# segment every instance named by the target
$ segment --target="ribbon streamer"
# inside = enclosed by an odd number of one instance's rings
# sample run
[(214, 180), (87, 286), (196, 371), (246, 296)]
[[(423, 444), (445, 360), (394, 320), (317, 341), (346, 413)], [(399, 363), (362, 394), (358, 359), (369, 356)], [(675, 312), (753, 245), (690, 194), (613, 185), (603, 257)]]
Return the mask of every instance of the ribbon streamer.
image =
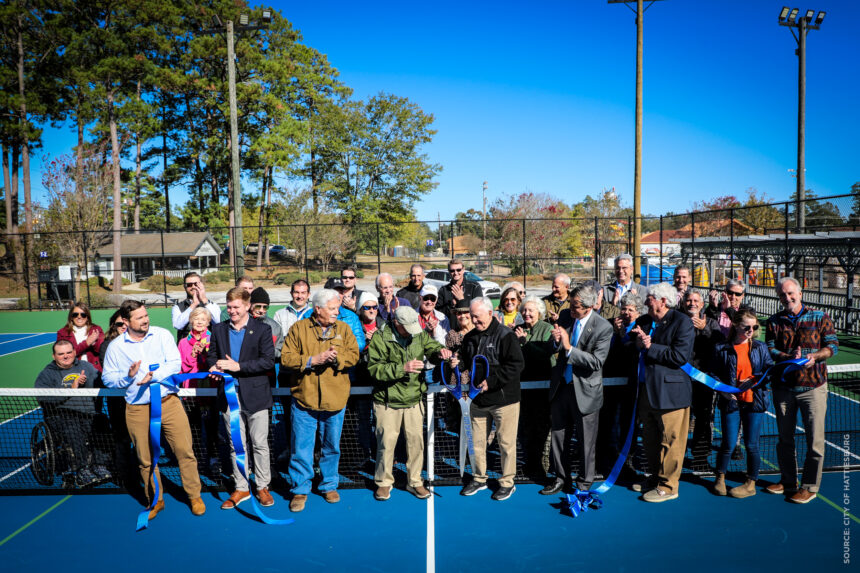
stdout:
[(703, 372), (695, 368), (689, 363), (682, 366), (681, 370), (688, 374), (690, 378), (716, 391), (731, 393), (741, 393), (745, 391), (756, 387), (772, 376), (771, 371), (783, 369), (781, 378), (784, 378), (785, 374), (792, 371), (802, 369), (809, 360), (805, 358), (786, 360), (767, 369), (763, 374), (748, 381), (736, 387), (725, 384)]
[[(161, 449), (160, 440), (162, 421), (161, 398), (161, 386), (165, 387), (170, 392), (178, 392), (180, 384), (192, 379), (203, 379), (209, 377), (210, 373), (206, 372), (201, 373), (175, 374), (161, 381), (149, 383), (150, 393), (150, 426), (149, 433), (152, 458), (152, 477), (157, 467)], [(250, 481), (246, 468), (246, 454), (241, 440), (240, 409), (236, 392), (237, 381), (228, 374), (213, 371), (213, 374), (223, 377), (225, 382), (224, 389), (230, 415), (230, 430), (238, 467), (243, 476)], [(154, 480), (154, 494), (152, 504), (138, 515), (136, 532), (148, 528), (149, 512), (154, 508), (159, 496), (158, 480)], [(263, 514), (255, 496), (251, 495), (252, 504), (255, 512), (263, 523), (271, 525), (284, 525), (293, 523), (294, 519), (276, 520), (268, 517)], [(150, 365), (150, 372), (158, 369), (159, 365)]]
[(461, 373), (459, 367), (455, 366), (453, 370), (455, 380), (454, 384), (449, 385), (445, 373), (445, 361), (440, 363), (441, 376), (443, 386), (456, 398), (461, 410), (460, 440), (459, 447), (459, 462), (460, 476), (463, 476), (465, 469), (466, 451), (474, 461), (474, 445), (470, 414), (471, 401), (481, 392), (475, 385), (477, 370), (477, 360), (482, 359), (485, 365), (486, 375), (489, 376), (489, 361), (484, 355), (476, 355), (473, 359), (470, 375), (468, 395), (464, 395), (461, 383)]

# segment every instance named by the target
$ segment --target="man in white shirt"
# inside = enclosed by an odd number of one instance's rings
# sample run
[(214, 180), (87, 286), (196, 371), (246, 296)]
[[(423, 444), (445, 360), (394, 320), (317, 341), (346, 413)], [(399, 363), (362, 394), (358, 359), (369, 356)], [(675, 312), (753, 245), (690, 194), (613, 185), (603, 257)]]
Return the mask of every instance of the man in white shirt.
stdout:
[(630, 254), (624, 253), (619, 255), (615, 258), (614, 267), (616, 280), (603, 286), (603, 297), (604, 303), (614, 304), (618, 308), (622, 296), (628, 292), (632, 292), (638, 296), (641, 300), (645, 300), (647, 293), (647, 288), (635, 282), (634, 281), (633, 257)]
[(220, 314), (218, 305), (208, 299), (202, 277), (197, 272), (188, 272), (183, 279), (184, 288), (187, 295), (186, 299), (177, 303), (172, 310), (172, 323), (177, 332), (177, 342), (187, 336), (190, 330), (189, 321), (191, 312), (196, 308), (201, 306), (207, 309), (211, 316), (212, 325), (220, 321)]
[(288, 334), (290, 327), (298, 321), (310, 316), (312, 312), (312, 307), (309, 303), (309, 283), (304, 279), (298, 279), (291, 284), (291, 301), (283, 308), (279, 310), (274, 314), (273, 319), (281, 326), (281, 336), (284, 337)]

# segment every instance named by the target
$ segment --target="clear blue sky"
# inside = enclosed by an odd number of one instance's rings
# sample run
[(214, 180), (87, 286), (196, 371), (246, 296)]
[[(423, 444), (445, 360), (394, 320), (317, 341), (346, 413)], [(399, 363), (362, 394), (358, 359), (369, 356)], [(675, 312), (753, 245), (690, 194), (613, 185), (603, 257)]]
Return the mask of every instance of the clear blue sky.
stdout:
[[(471, 207), (480, 210), (482, 181), (489, 181), (488, 201), (525, 191), (545, 192), (571, 203), (614, 186), (624, 202), (632, 205), (634, 120), (635, 16), (626, 6), (598, 0), (523, 2), (447, 1), (430, 2), (317, 0), (313, 2), (273, 2), (302, 33), (306, 43), (326, 54), (359, 99), (383, 91), (405, 96), (435, 116), (436, 138), (425, 150), (431, 160), (444, 166), (436, 190), (416, 206), (419, 219), (448, 218)], [(782, 2), (765, 0), (663, 0), (654, 3), (645, 14), (644, 39), (643, 212), (686, 211), (693, 202), (732, 193), (740, 197), (752, 186), (776, 200), (788, 199), (796, 184), (788, 170), (796, 167), (797, 73), (796, 43), (788, 28), (776, 24)], [(821, 196), (845, 193), (860, 179), (860, 2), (849, 0), (818, 0), (788, 6), (828, 11), (821, 30), (809, 32), (807, 47), (807, 186)], [(74, 144), (73, 132), (45, 134), (49, 152)], [(185, 201), (178, 189), (174, 200)]]

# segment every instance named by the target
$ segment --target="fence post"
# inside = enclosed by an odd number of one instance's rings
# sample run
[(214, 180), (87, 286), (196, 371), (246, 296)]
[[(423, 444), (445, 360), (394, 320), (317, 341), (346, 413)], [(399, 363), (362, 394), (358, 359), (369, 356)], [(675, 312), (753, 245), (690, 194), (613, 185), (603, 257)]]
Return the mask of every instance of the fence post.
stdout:
[(381, 274), (381, 253), (380, 248), (381, 250), (380, 237), (380, 223), (376, 222), (376, 240), (377, 246), (376, 244), (377, 258), (377, 274)]
[(659, 220), (659, 258), (660, 278), (660, 282), (664, 281), (663, 280), (663, 234), (664, 230), (663, 221), (663, 216), (661, 213)]
[(522, 236), (523, 256), (522, 260), (523, 284), (523, 288), (525, 291), (527, 279), (527, 263), (526, 240), (526, 221), (523, 217), (522, 222)]
[(593, 261), (595, 280), (600, 282), (600, 264), (601, 259), (600, 257), (599, 226), (598, 219), (595, 215), (594, 220), (594, 238)]
[[(167, 273), (166, 265), (166, 261), (164, 243), (164, 229), (159, 230), (160, 235), (161, 257), (162, 268), (163, 282), (163, 292), (165, 309), (168, 305), (168, 297), (167, 290), (166, 271)], [(235, 247), (235, 242), (230, 242), (234, 249)], [(202, 277), (200, 280), (203, 281)], [(184, 289), (184, 283), (183, 286)]]
[(303, 224), (303, 237), (304, 251), (303, 264), (308, 285), (310, 284), (309, 275), (309, 263), (308, 265), (309, 256), (307, 242), (307, 224)]
[[(28, 239), (30, 235), (26, 234), (24, 236), (24, 255), (25, 277), (25, 282), (27, 290), (28, 306), (29, 311), (33, 311), (32, 304), (30, 276), (29, 263), (29, 256), (30, 250), (28, 244)], [(37, 281), (38, 279), (38, 267), (37, 269)]]
[[(734, 278), (734, 208), (730, 208), (729, 218), (730, 228), (730, 270), (732, 278)], [(744, 277), (741, 277), (742, 282)]]
[(90, 288), (89, 282), (88, 267), (88, 257), (87, 253), (88, 247), (88, 243), (87, 239), (88, 235), (86, 231), (82, 231), (83, 236), (84, 266), (84, 272), (86, 288), (87, 298), (87, 303), (90, 308), (92, 308)]

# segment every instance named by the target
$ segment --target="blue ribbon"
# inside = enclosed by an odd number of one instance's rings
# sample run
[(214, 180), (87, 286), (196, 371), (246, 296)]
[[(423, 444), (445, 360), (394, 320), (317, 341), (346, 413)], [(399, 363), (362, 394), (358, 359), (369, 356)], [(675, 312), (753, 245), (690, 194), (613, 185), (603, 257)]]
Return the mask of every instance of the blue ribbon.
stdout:
[(809, 360), (805, 358), (786, 360), (769, 368), (760, 376), (752, 379), (752, 381), (744, 383), (737, 387), (732, 386), (725, 384), (693, 367), (691, 364), (687, 363), (681, 367), (681, 370), (688, 374), (692, 379), (716, 391), (731, 393), (741, 393), (756, 387), (773, 375), (771, 371), (782, 369), (782, 378), (789, 372), (796, 370), (802, 369)]
[[(169, 392), (178, 392), (181, 384), (187, 380), (208, 378), (211, 373), (205, 372), (199, 373), (175, 374), (161, 381), (151, 382), (149, 386), (150, 392), (150, 423), (149, 434), (152, 459), (152, 477), (157, 467), (161, 449), (160, 440), (162, 421), (161, 398), (161, 386), (165, 387)], [(225, 381), (225, 394), (230, 414), (230, 429), (238, 467), (243, 476), (248, 479), (245, 461), (245, 453), (241, 440), (240, 419), (238, 399), (236, 393), (236, 380), (230, 375), (218, 372), (212, 373), (223, 377)], [(138, 515), (136, 532), (148, 528), (149, 514), (159, 499), (159, 491), (158, 480), (154, 480), (154, 495), (151, 505)], [(294, 519), (276, 520), (266, 517), (259, 506), (256, 499), (252, 494), (251, 499), (256, 515), (266, 524), (283, 525), (293, 523)], [(150, 365), (150, 371), (153, 372), (158, 369), (159, 365)]]
[(465, 468), (465, 454), (466, 450), (473, 461), (475, 457), (473, 435), (470, 414), (470, 407), (472, 400), (481, 392), (475, 385), (477, 370), (477, 362), (480, 358), (484, 362), (487, 376), (489, 376), (489, 361), (484, 355), (476, 355), (473, 359), (470, 375), (468, 395), (464, 396), (461, 384), (461, 373), (458, 366), (454, 367), (453, 372), (455, 380), (454, 384), (448, 385), (445, 373), (445, 360), (440, 363), (441, 376), (443, 386), (456, 398), (461, 410), (461, 422), (459, 462), (460, 474), (463, 475)]

